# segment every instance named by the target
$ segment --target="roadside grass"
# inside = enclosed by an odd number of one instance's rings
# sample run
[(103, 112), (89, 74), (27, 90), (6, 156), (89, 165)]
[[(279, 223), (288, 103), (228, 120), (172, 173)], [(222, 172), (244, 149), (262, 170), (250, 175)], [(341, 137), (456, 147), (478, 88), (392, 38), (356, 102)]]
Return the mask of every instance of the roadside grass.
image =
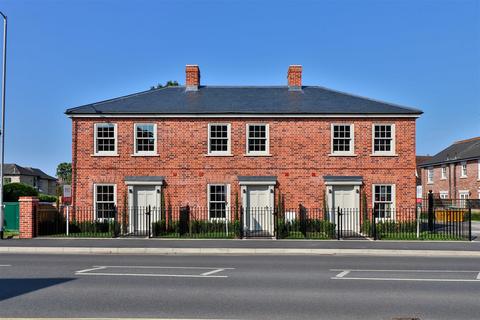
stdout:
[(472, 210), (472, 221), (480, 221), (480, 210)]
[(299, 231), (290, 231), (286, 237), (284, 238), (287, 239), (307, 239), (307, 240), (311, 239), (324, 240), (331, 239), (333, 238), (324, 233), (318, 232), (307, 232), (305, 237), (303, 233)]
[(4, 233), (4, 238), (8, 239), (18, 237), (19, 235), (19, 231), (9, 230), (5, 230)]
[(388, 234), (379, 234), (379, 239), (382, 240), (433, 240), (446, 241), (444, 240), (451, 241), (462, 241), (469, 240), (463, 237), (439, 233), (421, 232), (418, 238), (416, 232), (408, 232), (404, 233), (394, 234), (396, 233)]

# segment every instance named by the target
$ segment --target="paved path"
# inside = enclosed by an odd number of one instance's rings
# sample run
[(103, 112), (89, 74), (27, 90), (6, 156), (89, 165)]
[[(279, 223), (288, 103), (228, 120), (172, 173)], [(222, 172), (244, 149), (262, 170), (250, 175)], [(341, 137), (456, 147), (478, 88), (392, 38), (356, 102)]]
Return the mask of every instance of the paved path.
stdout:
[(480, 258), (425, 258), (309, 256), (295, 257), (261, 256), (164, 256), (16, 255), (2, 254), (0, 258), (0, 318), (11, 317), (126, 317), (224, 319), (387, 319), (407, 317), (425, 319), (477, 319), (480, 312), (478, 297), (480, 290)]

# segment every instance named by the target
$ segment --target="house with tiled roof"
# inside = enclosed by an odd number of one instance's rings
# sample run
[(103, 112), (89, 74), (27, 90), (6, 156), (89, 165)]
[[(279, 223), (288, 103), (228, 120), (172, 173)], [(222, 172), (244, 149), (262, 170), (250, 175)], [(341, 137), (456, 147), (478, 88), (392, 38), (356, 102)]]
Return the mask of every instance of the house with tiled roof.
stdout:
[(480, 137), (477, 137), (455, 142), (419, 165), (421, 172), (422, 188), (425, 193), (431, 191), (439, 197), (445, 199), (449, 198), (454, 199), (480, 199)]
[[(416, 201), (416, 184), (415, 133), (416, 119), (422, 114), (420, 110), (317, 86), (303, 85), (302, 80), (302, 66), (292, 65), (288, 69), (286, 86), (213, 86), (201, 84), (199, 66), (187, 64), (185, 86), (160, 88), (68, 109), (65, 114), (72, 119), (72, 173), (73, 206), (91, 207), (95, 219), (113, 219), (113, 208), (128, 207), (192, 206), (205, 208), (206, 219), (218, 221), (232, 219), (232, 214), (227, 208), (237, 203), (247, 210), (241, 226), (247, 231), (268, 230), (268, 226), (256, 217), (248, 214), (248, 208), (267, 208), (267, 214), (273, 216), (278, 198), (283, 199), (284, 206), (296, 208), (300, 205), (310, 208), (350, 208), (358, 211), (362, 205), (379, 208), (379, 218), (393, 218), (394, 208), (414, 208)], [(129, 211), (124, 219), (133, 222), (137, 220), (138, 211)], [(359, 226), (359, 214), (352, 217), (352, 224)], [(327, 218), (333, 221), (336, 213)]]
[(4, 174), (4, 183), (21, 183), (29, 185), (33, 187), (43, 194), (54, 195), (56, 194), (57, 179), (47, 174), (41, 170), (37, 168), (28, 167), (24, 167), (17, 164), (4, 164), (3, 170)]

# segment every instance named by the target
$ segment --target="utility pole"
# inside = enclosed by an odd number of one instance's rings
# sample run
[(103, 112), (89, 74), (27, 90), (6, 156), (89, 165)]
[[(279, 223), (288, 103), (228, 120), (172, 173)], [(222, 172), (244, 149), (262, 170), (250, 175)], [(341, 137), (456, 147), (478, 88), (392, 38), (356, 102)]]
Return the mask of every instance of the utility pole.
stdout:
[(4, 23), (3, 49), (2, 77), (2, 94), (1, 117), (1, 127), (0, 131), (1, 137), (0, 160), (0, 224), (0, 239), (4, 239), (4, 205), (3, 196), (4, 178), (4, 174), (3, 170), (4, 166), (4, 155), (5, 133), (5, 107), (6, 85), (6, 62), (7, 40), (7, 16), (0, 11), (0, 15), (3, 17)]

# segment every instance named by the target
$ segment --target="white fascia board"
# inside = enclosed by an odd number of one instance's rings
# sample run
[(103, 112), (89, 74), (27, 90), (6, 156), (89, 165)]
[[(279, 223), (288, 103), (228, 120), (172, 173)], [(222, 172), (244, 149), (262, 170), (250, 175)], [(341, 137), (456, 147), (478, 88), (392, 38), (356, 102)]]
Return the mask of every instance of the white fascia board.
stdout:
[(421, 115), (411, 114), (103, 114), (99, 115), (95, 114), (71, 114), (66, 116), (70, 118), (419, 118)]

